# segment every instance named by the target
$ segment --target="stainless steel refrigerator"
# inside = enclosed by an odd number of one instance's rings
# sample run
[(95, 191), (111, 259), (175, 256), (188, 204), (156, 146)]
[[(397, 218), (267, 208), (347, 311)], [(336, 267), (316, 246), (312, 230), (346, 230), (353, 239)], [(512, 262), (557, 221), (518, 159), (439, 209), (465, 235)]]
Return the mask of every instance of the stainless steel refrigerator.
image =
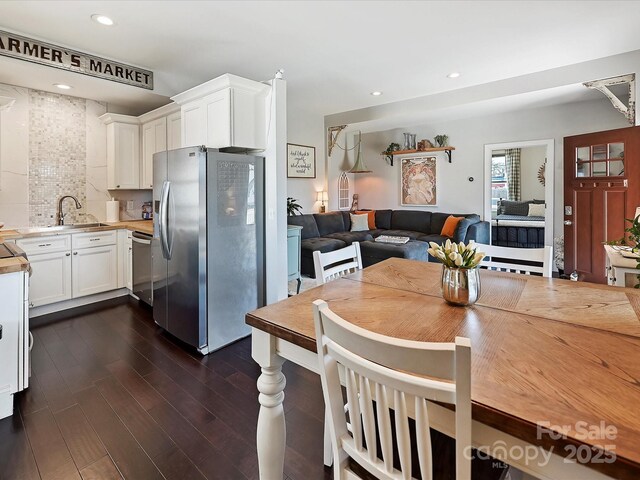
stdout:
[(264, 305), (264, 158), (249, 155), (225, 153), (203, 147), (189, 147), (155, 154), (153, 158), (154, 178), (153, 202), (154, 216), (154, 236), (152, 242), (153, 280), (153, 314), (155, 322), (177, 338), (197, 348), (202, 354), (206, 354), (249, 334), (250, 330), (244, 320), (245, 313)]

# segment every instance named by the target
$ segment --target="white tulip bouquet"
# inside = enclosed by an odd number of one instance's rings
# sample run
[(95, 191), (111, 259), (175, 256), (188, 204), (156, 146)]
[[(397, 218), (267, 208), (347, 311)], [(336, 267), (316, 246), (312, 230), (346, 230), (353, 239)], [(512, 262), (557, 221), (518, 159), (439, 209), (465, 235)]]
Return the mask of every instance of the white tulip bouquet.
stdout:
[(456, 243), (447, 239), (443, 246), (433, 242), (429, 242), (430, 246), (427, 252), (440, 261), (448, 267), (453, 268), (469, 269), (476, 268), (485, 257), (485, 253), (481, 252), (477, 252), (477, 248), (474, 241), (470, 241), (468, 245), (465, 245), (464, 242)]

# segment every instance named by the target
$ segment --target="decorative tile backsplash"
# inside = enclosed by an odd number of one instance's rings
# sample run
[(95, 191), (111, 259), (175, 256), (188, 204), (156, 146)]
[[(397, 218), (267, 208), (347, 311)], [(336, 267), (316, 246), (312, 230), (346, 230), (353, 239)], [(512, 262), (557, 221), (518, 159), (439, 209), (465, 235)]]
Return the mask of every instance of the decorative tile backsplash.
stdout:
[(86, 199), (86, 100), (42, 91), (29, 90), (29, 223), (33, 226), (43, 226), (55, 224), (58, 199), (64, 195), (74, 195), (83, 207), (78, 210), (72, 199), (64, 200), (63, 211), (67, 213), (65, 223), (81, 223), (84, 219)]

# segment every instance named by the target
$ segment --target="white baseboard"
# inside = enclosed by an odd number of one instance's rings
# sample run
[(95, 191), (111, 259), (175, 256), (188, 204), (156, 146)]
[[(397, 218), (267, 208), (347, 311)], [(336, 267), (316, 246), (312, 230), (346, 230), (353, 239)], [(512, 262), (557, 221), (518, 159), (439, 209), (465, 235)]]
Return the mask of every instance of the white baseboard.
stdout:
[(14, 395), (10, 393), (11, 387), (7, 386), (0, 389), (0, 419), (2, 419), (13, 415), (13, 397)]
[(32, 308), (29, 311), (29, 318), (35, 318), (44, 315), (82, 306), (98, 302), (128, 295), (131, 293), (127, 288), (121, 288), (121, 289), (104, 292), (98, 294), (90, 295), (78, 298)]

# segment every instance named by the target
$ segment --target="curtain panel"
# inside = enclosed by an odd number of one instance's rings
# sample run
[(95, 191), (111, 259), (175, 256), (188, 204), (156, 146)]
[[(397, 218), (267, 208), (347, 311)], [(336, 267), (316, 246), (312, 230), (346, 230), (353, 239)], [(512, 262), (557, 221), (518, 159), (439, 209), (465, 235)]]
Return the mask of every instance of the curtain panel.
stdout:
[(506, 175), (508, 187), (508, 199), (511, 201), (521, 201), (521, 148), (515, 148), (513, 149), (506, 149), (505, 153)]

